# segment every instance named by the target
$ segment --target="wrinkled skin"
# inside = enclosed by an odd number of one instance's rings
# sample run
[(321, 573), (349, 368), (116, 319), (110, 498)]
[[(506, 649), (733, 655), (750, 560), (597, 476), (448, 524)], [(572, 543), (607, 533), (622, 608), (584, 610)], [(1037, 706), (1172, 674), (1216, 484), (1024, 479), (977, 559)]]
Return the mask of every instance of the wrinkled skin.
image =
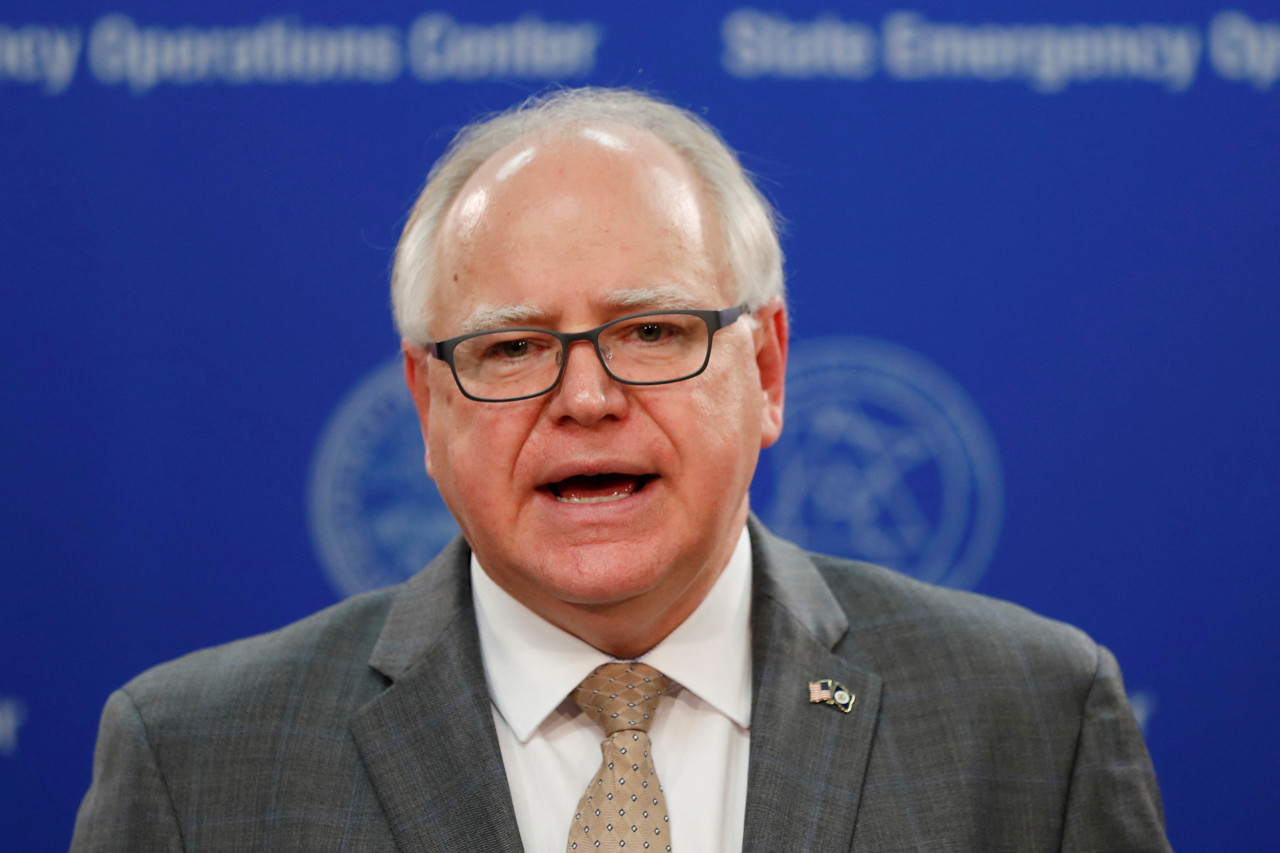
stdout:
[[(525, 401), (483, 404), (460, 394), (447, 365), (406, 344), (405, 370), (425, 439), (427, 468), (486, 572), (504, 589), (548, 620), (616, 657), (635, 657), (648, 650), (684, 620), (705, 596), (728, 561), (748, 512), (748, 490), (760, 449), (776, 440), (781, 429), (787, 326), (780, 299), (716, 333), (710, 365), (702, 375), (679, 383), (646, 387), (621, 385), (607, 376), (588, 343), (573, 344), (562, 383), (549, 394)], [(735, 291), (714, 212), (696, 177), (673, 150), (651, 136), (607, 126), (583, 133), (528, 137), (492, 156), (460, 191), (439, 232), (437, 270), (431, 297), (432, 332), (438, 339), (493, 325), (533, 325), (567, 332), (590, 328), (635, 311), (672, 307), (723, 308), (735, 304)]]

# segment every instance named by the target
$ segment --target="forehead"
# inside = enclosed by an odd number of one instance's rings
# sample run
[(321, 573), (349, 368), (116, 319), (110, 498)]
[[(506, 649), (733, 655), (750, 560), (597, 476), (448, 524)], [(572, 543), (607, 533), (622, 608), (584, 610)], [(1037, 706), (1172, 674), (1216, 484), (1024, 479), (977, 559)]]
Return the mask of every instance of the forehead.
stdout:
[(572, 302), (639, 311), (647, 307), (717, 307), (725, 268), (719, 225), (700, 180), (679, 154), (652, 135), (622, 127), (590, 125), (579, 128), (538, 134), (511, 143), (486, 161), (467, 181), (450, 208), (438, 233), (436, 277), (432, 291), (434, 314), (453, 331), (478, 313), (524, 306), (523, 314), (557, 314)]

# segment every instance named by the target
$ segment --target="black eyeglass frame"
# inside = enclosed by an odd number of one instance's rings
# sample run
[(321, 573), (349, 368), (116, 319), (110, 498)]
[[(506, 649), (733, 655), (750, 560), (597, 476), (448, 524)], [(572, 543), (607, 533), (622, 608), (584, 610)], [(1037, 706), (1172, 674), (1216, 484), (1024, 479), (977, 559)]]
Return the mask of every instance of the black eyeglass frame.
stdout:
[[(744, 304), (718, 310), (704, 309), (678, 309), (646, 311), (623, 316), (595, 328), (580, 332), (564, 333), (536, 327), (518, 327), (485, 329), (438, 341), (425, 343), (421, 350), (449, 365), (457, 386), (462, 394), (469, 399), (480, 402), (513, 402), (542, 396), (554, 390), (561, 383), (568, 361), (568, 351), (571, 344), (580, 341), (590, 342), (600, 363), (610, 378), (622, 384), (637, 386), (647, 386), (669, 384), (694, 378), (704, 372), (709, 363), (715, 332), (732, 324), (749, 311), (748, 306)], [(477, 396), (467, 391), (458, 375), (453, 356), (455, 348), (466, 340), (489, 333), (534, 332), (554, 338), (560, 342), (562, 358), (555, 379), (544, 389), (535, 393), (514, 397), (491, 398)], [(605, 330), (617, 324), (649, 316), (659, 316), (673, 314), (693, 316), (703, 320), (708, 330), (707, 348), (702, 363), (695, 371), (673, 379), (650, 381), (639, 381), (623, 379), (614, 374), (600, 348), (599, 337)]]

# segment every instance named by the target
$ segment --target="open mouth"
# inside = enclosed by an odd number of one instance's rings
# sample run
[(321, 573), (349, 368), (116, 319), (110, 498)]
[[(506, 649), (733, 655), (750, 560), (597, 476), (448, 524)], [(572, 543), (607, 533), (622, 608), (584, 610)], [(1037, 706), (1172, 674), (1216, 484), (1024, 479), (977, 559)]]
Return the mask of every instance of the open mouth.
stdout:
[(648, 475), (636, 475), (612, 473), (591, 475), (576, 475), (557, 482), (547, 484), (546, 488), (556, 499), (562, 502), (581, 504), (594, 504), (611, 502), (626, 499), (641, 491), (652, 477)]

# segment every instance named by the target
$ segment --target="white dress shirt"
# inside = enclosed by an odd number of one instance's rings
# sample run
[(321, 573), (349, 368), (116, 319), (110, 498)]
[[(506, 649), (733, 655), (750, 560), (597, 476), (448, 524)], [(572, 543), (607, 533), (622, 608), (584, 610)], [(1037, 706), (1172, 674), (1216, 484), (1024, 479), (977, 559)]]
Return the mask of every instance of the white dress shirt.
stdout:
[[(661, 702), (651, 732), (655, 766), (667, 799), (674, 851), (741, 851), (745, 812), (751, 700), (750, 616), (752, 570), (749, 538), (744, 528), (730, 561), (703, 602), (680, 626), (640, 659), (678, 683)], [(472, 555), (471, 578), (483, 660), (496, 728), (523, 845), (528, 853), (564, 853), (572, 816), (601, 759), (602, 732), (568, 696), (595, 667), (613, 659), (541, 618), (493, 583)]]

